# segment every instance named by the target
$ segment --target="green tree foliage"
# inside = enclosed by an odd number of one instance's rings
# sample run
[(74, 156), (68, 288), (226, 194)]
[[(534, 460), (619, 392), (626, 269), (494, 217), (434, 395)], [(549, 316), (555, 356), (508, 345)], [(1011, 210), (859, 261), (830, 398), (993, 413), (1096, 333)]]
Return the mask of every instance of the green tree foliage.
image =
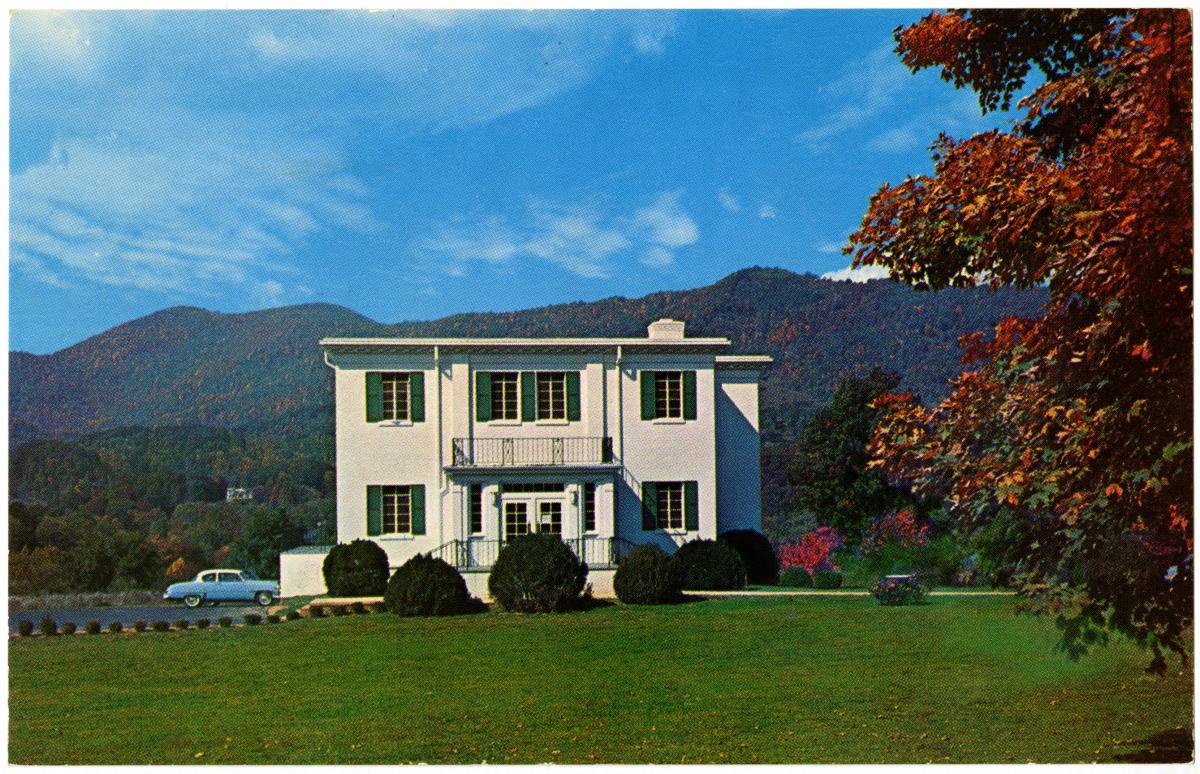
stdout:
[(279, 577), (279, 553), (303, 544), (303, 528), (291, 521), (285, 510), (270, 510), (254, 514), (241, 537), (234, 545), (231, 557), (234, 564), (252, 571), (261, 578), (275, 579)]
[(900, 381), (897, 374), (874, 369), (864, 377), (848, 377), (839, 382), (829, 404), (816, 412), (801, 432), (789, 472), (795, 507), (816, 515), (819, 520), (835, 528), (852, 542), (857, 542), (872, 521), (890, 509), (913, 507), (913, 498), (907, 490), (891, 486), (880, 472), (868, 469), (868, 445), (874, 433), (879, 414), (872, 404), (875, 399), (895, 389)]

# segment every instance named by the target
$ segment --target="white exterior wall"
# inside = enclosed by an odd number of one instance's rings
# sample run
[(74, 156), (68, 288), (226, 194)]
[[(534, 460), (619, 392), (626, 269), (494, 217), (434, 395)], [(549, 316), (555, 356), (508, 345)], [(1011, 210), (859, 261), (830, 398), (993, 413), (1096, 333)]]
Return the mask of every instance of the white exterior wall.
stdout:
[(761, 499), (761, 447), (759, 421), (759, 382), (757, 371), (719, 369), (716, 373), (717, 530), (718, 534), (732, 529), (762, 530)]
[(323, 563), (327, 553), (290, 553), (286, 552), (280, 555), (280, 582), (281, 596), (288, 597), (316, 595), (322, 595), (326, 593), (323, 571)]

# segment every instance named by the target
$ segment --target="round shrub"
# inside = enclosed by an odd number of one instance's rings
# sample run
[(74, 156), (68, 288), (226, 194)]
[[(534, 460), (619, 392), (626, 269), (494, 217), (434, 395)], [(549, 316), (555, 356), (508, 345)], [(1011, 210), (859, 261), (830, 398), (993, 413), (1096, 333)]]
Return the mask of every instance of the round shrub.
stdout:
[(39, 630), (42, 635), (47, 636), (54, 636), (58, 634), (58, 628), (56, 623), (50, 617), (44, 617), (39, 624)]
[(155, 631), (160, 632), (164, 632), (169, 631), (170, 627), (169, 623), (164, 620), (157, 620), (152, 623), (151, 628)]
[(427, 616), (460, 614), (468, 611), (471, 599), (464, 580), (458, 571), (443, 560), (418, 553), (396, 570), (389, 581), (384, 596), (384, 603), (388, 610), (399, 616)]
[(488, 581), (488, 587), (491, 594), (505, 609), (517, 612), (545, 612), (567, 610), (577, 605), (585, 585), (588, 569), (556, 534), (538, 533), (520, 536), (508, 542), (498, 555)]
[(812, 576), (813, 588), (820, 589), (836, 589), (841, 587), (843, 582), (843, 576), (840, 572), (830, 571), (819, 571)]
[(361, 601), (355, 601), (350, 606), (350, 612), (357, 614), (364, 614), (368, 612), (366, 608)]
[(208, 629), (211, 623), (210, 619), (206, 618), (200, 618), (194, 622), (197, 629)]
[(719, 542), (725, 542), (734, 548), (741, 558), (746, 569), (747, 582), (752, 584), (775, 585), (779, 578), (779, 563), (773, 546), (768, 538), (758, 531), (746, 529), (747, 530), (731, 530), (723, 533), (718, 537)]
[(309, 608), (309, 616), (316, 618), (322, 618), (327, 615), (327, 611), (326, 607), (319, 605), (311, 605)]
[(350, 614), (349, 608), (344, 605), (335, 605), (330, 607), (331, 613), (335, 616), (345, 616)]
[(109, 624), (107, 628), (110, 633), (114, 634), (118, 634), (122, 632), (124, 628), (122, 624), (119, 622), (114, 621)]
[(231, 617), (227, 616), (223, 616), (218, 619), (218, 625), (222, 628), (227, 628), (231, 626), (233, 622)]
[(65, 622), (61, 629), (61, 633), (65, 635), (74, 635), (77, 629), (76, 625), (72, 622)]
[(370, 604), (369, 603), (368, 608), (369, 612), (376, 613), (382, 613), (387, 612), (387, 608), (386, 603), (382, 602), (374, 602)]
[(259, 625), (262, 621), (262, 616), (255, 613), (248, 613), (243, 616), (244, 625), (250, 626)]
[(90, 635), (100, 634), (101, 629), (101, 625), (98, 620), (92, 619), (85, 624), (85, 632)]
[(285, 616), (286, 620), (291, 621), (299, 620), (302, 617), (298, 610), (292, 610), (287, 612)]
[(186, 630), (190, 628), (190, 621), (187, 619), (177, 619), (174, 625), (177, 630)]
[(683, 580), (679, 562), (676, 558), (668, 556), (655, 545), (641, 545), (631, 551), (619, 565), (614, 576), (614, 590), (619, 600), (627, 604), (664, 604), (678, 601), (681, 595)]
[(745, 584), (746, 576), (745, 566), (738, 552), (727, 543), (710, 540), (695, 540), (684, 543), (678, 550), (675, 555), (680, 564), (685, 589), (696, 590), (733, 590), (742, 588)]
[(133, 627), (136, 632), (144, 632), (147, 627), (147, 623), (143, 620), (139, 619), (134, 622)]
[(805, 568), (801, 567), (792, 567), (782, 571), (780, 575), (779, 582), (780, 586), (800, 588), (808, 588), (813, 586), (813, 580)]
[(339, 544), (333, 547), (323, 562), (323, 573), (328, 593), (335, 597), (379, 596), (383, 594), (387, 586), (389, 566), (386, 552), (373, 541), (358, 539), (346, 544)]
[(913, 575), (905, 576), (886, 576), (877, 581), (873, 586), (871, 591), (873, 596), (884, 606), (898, 606), (919, 603), (925, 594), (925, 590), (918, 576)]
[(267, 623), (272, 624), (279, 624), (282, 620), (280, 616), (276, 614), (271, 614), (267, 616)]
[(25, 620), (21, 620), (18, 624), (18, 632), (20, 636), (25, 637), (31, 636), (34, 628), (32, 622)]

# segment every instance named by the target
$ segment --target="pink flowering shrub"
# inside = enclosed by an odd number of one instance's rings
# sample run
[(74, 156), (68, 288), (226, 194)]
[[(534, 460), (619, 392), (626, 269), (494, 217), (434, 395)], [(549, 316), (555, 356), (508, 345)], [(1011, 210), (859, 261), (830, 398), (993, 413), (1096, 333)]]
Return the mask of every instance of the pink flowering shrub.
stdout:
[(872, 522), (862, 542), (862, 552), (866, 555), (876, 554), (886, 545), (893, 542), (905, 549), (923, 547), (929, 543), (929, 524), (919, 522), (916, 515), (910, 508), (901, 510), (891, 510)]
[(797, 567), (803, 568), (811, 575), (817, 572), (834, 571), (839, 570), (833, 560), (833, 554), (844, 545), (844, 538), (832, 527), (822, 526), (801, 536), (800, 541), (779, 546), (778, 553), (781, 570)]

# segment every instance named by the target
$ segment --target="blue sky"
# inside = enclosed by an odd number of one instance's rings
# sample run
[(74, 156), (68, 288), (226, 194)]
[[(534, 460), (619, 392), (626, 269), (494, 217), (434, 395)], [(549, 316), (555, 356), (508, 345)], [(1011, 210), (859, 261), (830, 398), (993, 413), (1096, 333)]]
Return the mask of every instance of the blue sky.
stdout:
[(337, 302), (383, 322), (431, 318), (462, 311), (502, 310), (705, 285), (743, 266), (764, 265), (822, 274), (847, 267), (839, 250), (879, 184), (931, 169), (927, 148), (941, 130), (960, 137), (1001, 123), (996, 116), (982, 117), (972, 93), (956, 91), (932, 73), (909, 74), (892, 51), (892, 29), (923, 14), (903, 11), (681, 12), (360, 12), (18, 12), (11, 19), (10, 346), (39, 353), (56, 350), (121, 322), (177, 303), (233, 312), (310, 301)]

